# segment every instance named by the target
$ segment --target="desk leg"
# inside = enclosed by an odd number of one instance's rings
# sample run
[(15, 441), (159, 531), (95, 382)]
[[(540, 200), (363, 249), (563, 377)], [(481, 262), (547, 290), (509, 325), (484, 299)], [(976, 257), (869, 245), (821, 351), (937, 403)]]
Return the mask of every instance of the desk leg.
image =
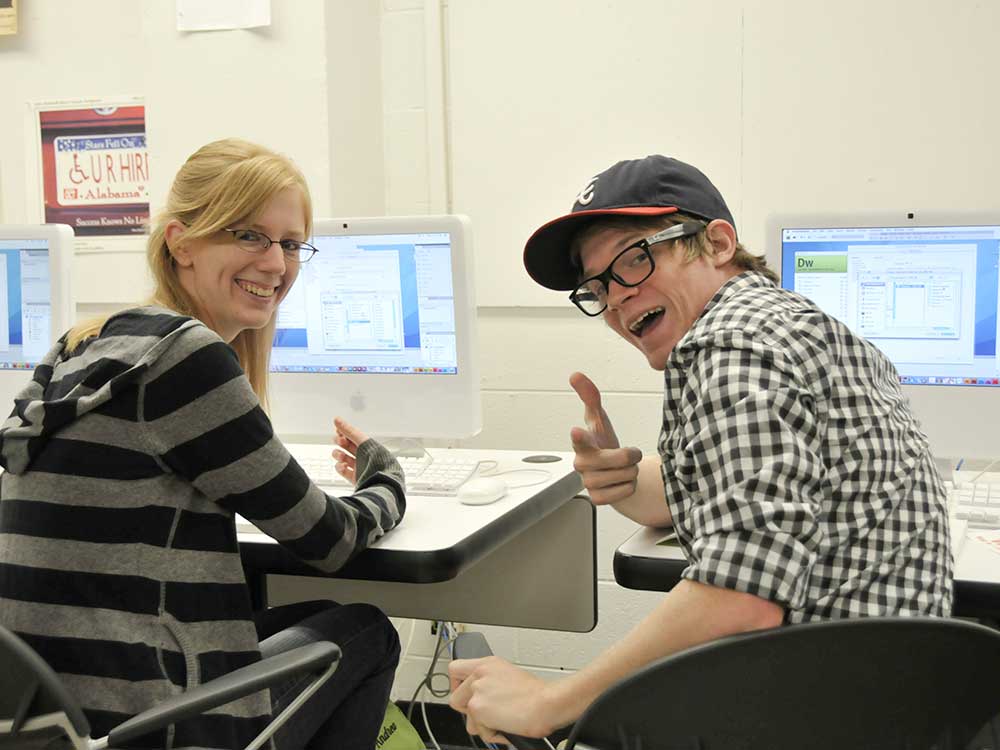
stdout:
[(265, 610), (268, 605), (267, 575), (260, 572), (253, 572), (245, 570), (245, 574), (250, 596), (252, 611), (257, 612)]

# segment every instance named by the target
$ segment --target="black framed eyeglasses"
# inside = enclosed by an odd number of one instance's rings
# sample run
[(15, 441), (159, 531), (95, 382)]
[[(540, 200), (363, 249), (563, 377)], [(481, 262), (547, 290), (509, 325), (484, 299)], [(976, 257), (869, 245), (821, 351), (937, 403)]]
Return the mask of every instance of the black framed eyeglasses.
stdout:
[(655, 262), (650, 249), (652, 245), (693, 235), (703, 230), (706, 225), (700, 222), (691, 221), (672, 226), (649, 237), (639, 240), (618, 253), (604, 271), (581, 282), (568, 297), (585, 314), (594, 318), (606, 310), (610, 281), (613, 280), (623, 287), (636, 287), (649, 278), (655, 269)]
[(281, 247), (286, 261), (302, 264), (308, 262), (319, 250), (307, 242), (291, 239), (274, 240), (259, 231), (248, 229), (224, 229), (223, 231), (231, 233), (235, 242), (242, 250), (252, 253), (260, 253), (266, 251), (273, 244), (277, 244)]

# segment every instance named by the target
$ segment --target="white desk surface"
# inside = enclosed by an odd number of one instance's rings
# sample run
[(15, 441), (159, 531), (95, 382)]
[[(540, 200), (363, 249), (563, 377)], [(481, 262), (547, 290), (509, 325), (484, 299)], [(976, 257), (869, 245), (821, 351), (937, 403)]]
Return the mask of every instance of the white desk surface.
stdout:
[[(518, 471), (501, 476), (510, 485), (508, 495), (489, 505), (465, 506), (453, 497), (409, 496), (403, 522), (334, 574), (324, 575), (302, 563), (267, 536), (255, 531), (237, 531), (248, 580), (260, 607), (326, 597), (344, 603), (358, 601), (372, 603), (394, 616), (586, 632), (596, 625), (596, 514), (588, 499), (578, 496), (583, 486), (572, 465), (573, 453), (538, 451), (462, 450), (461, 454), (481, 461), (497, 461), (496, 468), (482, 467), (483, 473)], [(541, 464), (525, 463), (522, 458), (539, 454), (559, 456), (561, 461)], [(329, 446), (319, 446), (315, 449), (329, 455)], [(530, 585), (511, 584), (530, 580)]]
[[(573, 452), (452, 449), (430, 449), (431, 455), (455, 454), (483, 461), (480, 471), (485, 474), (496, 474), (508, 484), (508, 494), (494, 503), (477, 506), (461, 504), (456, 497), (408, 495), (403, 522), (374, 543), (370, 549), (416, 552), (428, 552), (449, 549), (524, 504), (534, 499), (546, 490), (573, 473)], [(238, 519), (238, 537), (240, 542), (278, 544), (242, 519)], [(557, 455), (561, 461), (549, 463), (526, 463), (522, 459), (530, 455)], [(306, 449), (322, 456), (330, 456), (330, 446), (311, 445)], [(351, 489), (322, 487), (329, 494), (350, 495)], [(295, 455), (303, 455), (302, 446), (289, 446)], [(486, 463), (497, 461), (496, 467)]]

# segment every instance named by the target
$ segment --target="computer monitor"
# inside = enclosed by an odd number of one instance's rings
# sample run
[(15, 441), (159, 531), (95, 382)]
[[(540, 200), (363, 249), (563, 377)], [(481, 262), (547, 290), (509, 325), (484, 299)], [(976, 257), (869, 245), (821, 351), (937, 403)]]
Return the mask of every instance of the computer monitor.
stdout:
[(342, 416), (370, 435), (384, 438), (457, 439), (474, 435), (481, 429), (481, 405), (469, 221), (459, 215), (317, 219), (310, 242), (320, 251), (300, 268), (299, 278), (280, 307), (270, 366), (270, 411), (277, 435), (293, 440), (330, 440), (334, 416)]
[(1000, 215), (950, 215), (901, 212), (897, 214), (868, 215), (772, 216), (768, 235), (779, 246), (782, 285), (803, 294), (885, 352), (897, 370), (904, 389), (938, 456), (1000, 458), (1000, 435), (993, 415), (1000, 414), (1000, 351), (998, 347), (998, 306), (1000, 302)]
[(4, 311), (0, 318), (0, 419), (5, 419), (12, 411), (14, 397), (30, 380), (34, 368), (55, 342), (72, 324), (73, 317), (70, 282), (74, 234), (68, 225), (48, 224), (44, 225), (0, 225), (0, 310)]

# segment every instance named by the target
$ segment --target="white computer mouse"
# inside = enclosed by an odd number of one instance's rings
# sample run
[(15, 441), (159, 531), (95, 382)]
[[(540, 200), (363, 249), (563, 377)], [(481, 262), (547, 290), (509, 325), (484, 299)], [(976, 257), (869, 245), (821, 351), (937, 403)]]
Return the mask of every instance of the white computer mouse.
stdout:
[(483, 505), (492, 503), (506, 495), (508, 490), (506, 482), (498, 477), (475, 477), (465, 482), (458, 490), (457, 497), (460, 503), (470, 505)]

